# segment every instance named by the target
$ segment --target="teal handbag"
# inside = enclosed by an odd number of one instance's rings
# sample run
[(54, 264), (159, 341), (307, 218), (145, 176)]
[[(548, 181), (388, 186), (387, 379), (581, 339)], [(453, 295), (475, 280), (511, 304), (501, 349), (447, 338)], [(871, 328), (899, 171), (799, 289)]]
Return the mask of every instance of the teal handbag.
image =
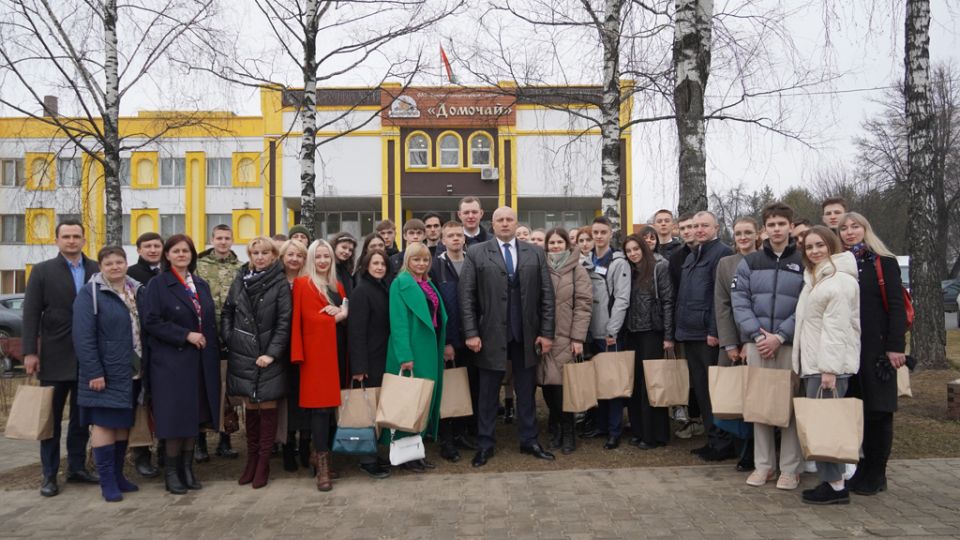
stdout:
[[(345, 427), (338, 424), (331, 449), (335, 453), (350, 455), (377, 455), (377, 440), (375, 426), (375, 417), (366, 398), (366, 392), (364, 392), (365, 401), (370, 415), (370, 427)], [(350, 396), (349, 392), (345, 394), (344, 406), (346, 406)]]

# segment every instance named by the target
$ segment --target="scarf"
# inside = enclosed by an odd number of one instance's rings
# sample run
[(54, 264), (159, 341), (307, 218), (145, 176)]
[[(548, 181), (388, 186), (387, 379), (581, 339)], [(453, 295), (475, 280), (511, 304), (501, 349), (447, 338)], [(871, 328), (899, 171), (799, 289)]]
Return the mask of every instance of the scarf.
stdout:
[(437, 317), (439, 309), (439, 298), (428, 280), (416, 281), (426, 296), (431, 314), (433, 325), (435, 329), (439, 326)]
[(872, 261), (874, 256), (873, 254), (865, 244), (864, 242), (860, 242), (848, 248), (853, 254), (858, 261)]
[(572, 251), (566, 250), (559, 253), (548, 253), (547, 256), (550, 267), (555, 271), (559, 272), (561, 268), (565, 265)]

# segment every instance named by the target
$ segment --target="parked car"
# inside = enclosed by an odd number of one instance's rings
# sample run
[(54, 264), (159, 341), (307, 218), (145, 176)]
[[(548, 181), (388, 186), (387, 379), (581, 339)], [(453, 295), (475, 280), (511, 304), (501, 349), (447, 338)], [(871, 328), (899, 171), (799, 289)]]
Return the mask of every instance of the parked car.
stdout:
[(958, 295), (960, 295), (960, 279), (952, 279), (950, 280), (945, 280), (941, 282), (945, 312), (954, 312), (958, 310)]
[(896, 256), (900, 269), (901, 277), (901, 281), (904, 288), (910, 291), (910, 256)]
[(24, 294), (12, 294), (10, 295), (0, 295), (0, 371), (7, 372), (11, 371), (16, 363), (22, 363), (23, 359), (21, 349), (20, 339), (22, 335)]

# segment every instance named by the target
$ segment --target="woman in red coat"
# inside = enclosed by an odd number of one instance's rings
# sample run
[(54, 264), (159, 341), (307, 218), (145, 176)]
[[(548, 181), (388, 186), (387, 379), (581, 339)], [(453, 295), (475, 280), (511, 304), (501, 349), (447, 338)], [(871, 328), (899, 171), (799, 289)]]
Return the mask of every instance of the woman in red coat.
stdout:
[(347, 317), (347, 306), (345, 301), (339, 308), (330, 300), (337, 295), (341, 298), (345, 297), (344, 288), (337, 282), (333, 249), (326, 241), (316, 240), (309, 246), (307, 257), (307, 275), (296, 278), (293, 288), (293, 313), (291, 347), (291, 362), (300, 366), (300, 386), (299, 405), (309, 415), (314, 447), (310, 462), (316, 467), (316, 482), (319, 490), (328, 491), (332, 488), (331, 481), (329, 439), (330, 421), (340, 403), (340, 392), (336, 324)]

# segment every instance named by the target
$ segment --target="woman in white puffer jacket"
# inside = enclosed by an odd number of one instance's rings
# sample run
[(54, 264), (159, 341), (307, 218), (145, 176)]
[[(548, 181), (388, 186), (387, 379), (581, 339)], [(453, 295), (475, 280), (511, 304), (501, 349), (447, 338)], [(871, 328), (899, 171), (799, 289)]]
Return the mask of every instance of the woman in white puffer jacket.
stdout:
[[(804, 278), (805, 284), (797, 303), (793, 356), (793, 368), (804, 381), (806, 398), (843, 397), (847, 390), (849, 378), (858, 371), (860, 362), (860, 327), (858, 269), (853, 253), (842, 250), (839, 238), (827, 227), (817, 226), (809, 230), (804, 238), (802, 256), (805, 267)], [(817, 461), (818, 478), (822, 481), (816, 488), (804, 491), (802, 497), (804, 502), (812, 504), (848, 504), (849, 496), (843, 480), (844, 464)]]

